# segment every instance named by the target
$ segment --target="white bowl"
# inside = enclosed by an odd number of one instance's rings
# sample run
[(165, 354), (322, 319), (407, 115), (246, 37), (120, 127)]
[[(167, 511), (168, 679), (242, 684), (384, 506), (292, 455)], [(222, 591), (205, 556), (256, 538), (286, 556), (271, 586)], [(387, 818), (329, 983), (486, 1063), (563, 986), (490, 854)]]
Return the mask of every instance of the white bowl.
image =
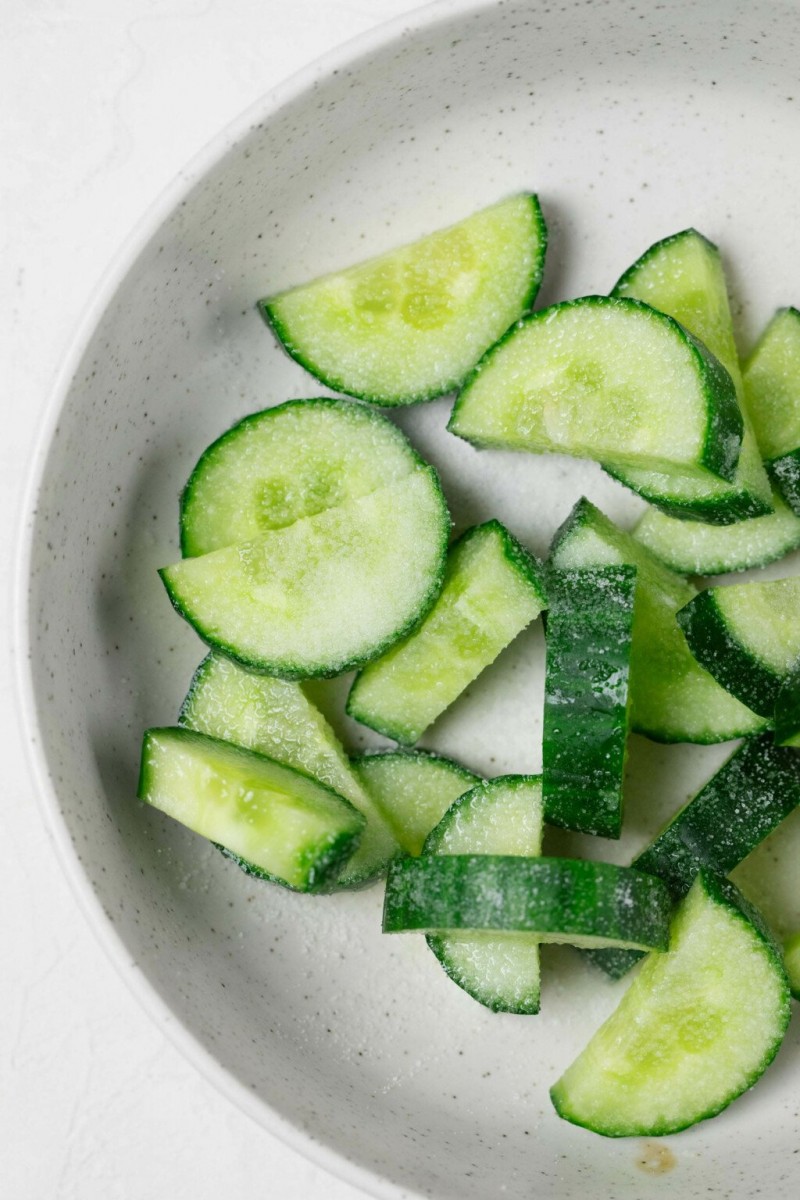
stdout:
[[(720, 243), (730, 267), (743, 342), (748, 342), (777, 305), (799, 301), (797, 4), (683, 3), (518, 3), (445, 4), (360, 41), (272, 95), (219, 138), (137, 234), (85, 325), (57, 397), (37, 477), (26, 614), (32, 673), (22, 689), (48, 807), (64, 859), (110, 952), (145, 1004), (220, 1087), (272, 1131), (377, 1197), (416, 1195), (465, 1200), (600, 1195), (631, 1199), (658, 1189), (682, 1196), (796, 1196), (800, 1181), (796, 1144), (797, 1023), (765, 1081), (720, 1118), (666, 1141), (677, 1166), (661, 1181), (644, 1177), (661, 1160), (636, 1140), (606, 1141), (558, 1120), (546, 1092), (625, 987), (609, 985), (567, 949), (547, 956), (543, 1011), (537, 1019), (490, 1015), (449, 983), (420, 940), (380, 935), (381, 889), (320, 900), (255, 884), (190, 834), (134, 800), (141, 731), (172, 720), (202, 648), (171, 609), (154, 570), (177, 557), (177, 495), (203, 447), (243, 413), (321, 388), (278, 350), (253, 307), (257, 297), (414, 237), (523, 187), (539, 191), (552, 241), (542, 300), (604, 290), (653, 240), (692, 224)], [(443, 431), (449, 403), (440, 400), (397, 418), (441, 470), (458, 526), (496, 514), (539, 553), (583, 489), (617, 518), (632, 514), (636, 504), (595, 470), (555, 459), (476, 453)], [(488, 773), (536, 769), (539, 763), (541, 640), (529, 633), (433, 731), (426, 742)], [(630, 829), (621, 847), (598, 842), (592, 852), (622, 858), (720, 761), (722, 751), (659, 747), (632, 740)], [(779, 922), (800, 919), (753, 870), (750, 883)], [(323, 700), (334, 712), (342, 690), (328, 686)], [(354, 747), (366, 739), (339, 721)]]

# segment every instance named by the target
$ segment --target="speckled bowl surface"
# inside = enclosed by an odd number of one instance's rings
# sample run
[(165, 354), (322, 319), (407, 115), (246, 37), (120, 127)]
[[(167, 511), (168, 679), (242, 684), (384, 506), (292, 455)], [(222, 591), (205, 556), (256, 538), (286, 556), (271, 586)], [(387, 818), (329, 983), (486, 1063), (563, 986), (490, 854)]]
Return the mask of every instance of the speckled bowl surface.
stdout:
[[(28, 632), (32, 673), (24, 696), (50, 814), (66, 863), (118, 965), (156, 1017), (225, 1091), (264, 1125), (377, 1197), (432, 1196), (444, 1200), (672, 1196), (796, 1197), (800, 1188), (797, 1121), (798, 1021), (765, 1080), (718, 1119), (655, 1145), (632, 1140), (607, 1141), (558, 1120), (547, 1091), (625, 989), (608, 983), (566, 948), (545, 953), (542, 1014), (535, 1018), (491, 1015), (450, 984), (420, 938), (380, 934), (381, 888), (323, 899), (297, 896), (250, 880), (197, 838), (134, 800), (141, 730), (172, 721), (203, 647), (172, 610), (155, 571), (178, 556), (176, 497), (205, 445), (242, 414), (321, 389), (278, 349), (253, 307), (257, 297), (398, 244), (525, 187), (539, 192), (551, 233), (543, 301), (605, 290), (652, 241), (692, 224), (720, 244), (728, 267), (743, 348), (776, 306), (799, 301), (800, 227), (797, 223), (800, 14), (796, 2), (521, 1), (487, 5), (443, 4), (362, 40), (280, 89), (217, 140), (137, 233), (80, 335), (41, 460), (29, 556)], [(632, 520), (637, 503), (590, 465), (473, 450), (444, 431), (450, 403), (445, 399), (395, 415), (425, 455), (439, 466), (457, 527), (497, 515), (539, 554), (582, 491), (623, 522)], [(542, 641), (538, 628), (521, 638), (423, 741), (487, 773), (537, 770), (540, 759)], [(656, 746), (634, 737), (630, 751), (627, 832), (620, 846), (598, 841), (588, 852), (624, 860), (721, 760), (725, 750)], [(792, 844), (797, 822), (759, 851), (740, 878), (780, 929), (800, 920)], [(343, 686), (330, 683), (318, 693), (352, 748), (376, 743), (341, 716)]]

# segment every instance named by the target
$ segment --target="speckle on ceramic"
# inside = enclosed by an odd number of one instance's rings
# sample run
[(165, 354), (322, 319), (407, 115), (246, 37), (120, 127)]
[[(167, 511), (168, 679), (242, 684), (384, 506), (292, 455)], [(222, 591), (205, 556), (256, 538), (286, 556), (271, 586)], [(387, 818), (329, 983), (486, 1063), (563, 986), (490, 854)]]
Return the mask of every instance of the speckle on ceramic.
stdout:
[[(521, 188), (538, 191), (550, 229), (550, 251), (540, 303), (607, 288), (652, 241), (692, 224), (719, 243), (730, 270), (744, 349), (776, 306), (799, 301), (800, 229), (796, 217), (800, 26), (795, 0), (761, 6), (740, 0), (518, 2), (444, 3), (366, 39), (263, 102), (218, 141), (127, 253), (77, 349), (42, 472), (30, 557), (31, 737), (40, 741), (56, 838), (120, 970), (203, 1071), (268, 1128), (377, 1197), (426, 1196), (449, 1200), (602, 1197), (632, 1200), (653, 1187), (681, 1197), (797, 1195), (796, 1123), (797, 1025), (763, 1083), (719, 1118), (668, 1141), (676, 1167), (659, 1183), (646, 1184), (639, 1142), (607, 1142), (557, 1120), (546, 1093), (621, 993), (567, 949), (545, 948), (542, 1014), (537, 1017), (493, 1016), (449, 983), (421, 939), (380, 935), (381, 888), (324, 898), (293, 895), (252, 881), (195, 837), (134, 800), (141, 729), (172, 721), (203, 647), (171, 610), (155, 570), (177, 556), (177, 497), (204, 446), (244, 413), (321, 389), (277, 348), (254, 308), (256, 299), (420, 235)], [(539, 554), (582, 491), (616, 517), (632, 522), (638, 504), (591, 466), (474, 449), (444, 432), (450, 402), (443, 400), (394, 416), (441, 469), (459, 529), (494, 515)], [(431, 730), (425, 743), (489, 773), (537, 771), (541, 736), (542, 634), (527, 632)], [(589, 851), (623, 862), (724, 757), (726, 751), (660, 747), (634, 739), (629, 762), (627, 838)], [(785, 840), (773, 840), (744, 874), (765, 908), (799, 903)], [(343, 730), (355, 750), (366, 740), (352, 724)], [(587, 846), (559, 834), (549, 848)], [(343, 689), (321, 688), (335, 708)]]

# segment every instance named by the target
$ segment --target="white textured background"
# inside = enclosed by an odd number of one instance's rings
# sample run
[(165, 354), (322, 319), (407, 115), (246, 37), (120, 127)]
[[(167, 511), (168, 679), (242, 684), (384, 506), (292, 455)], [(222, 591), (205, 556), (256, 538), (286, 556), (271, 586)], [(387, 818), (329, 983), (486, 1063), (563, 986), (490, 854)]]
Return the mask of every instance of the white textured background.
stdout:
[[(76, 324), (108, 262), (150, 203), (209, 138), (271, 86), (337, 44), (413, 7), (407, 0), (14, 0), (0, 0), (0, 573), (0, 622), (9, 630), (15, 551), (24, 483), (41, 413)], [(12, 663), (6, 659), (0, 672), (0, 964), (0, 1200), (207, 1200), (248, 1195), (263, 1200), (354, 1200), (364, 1195), (306, 1162), (244, 1117), (184, 1060), (140, 1008), (96, 944), (49, 844), (18, 732)]]

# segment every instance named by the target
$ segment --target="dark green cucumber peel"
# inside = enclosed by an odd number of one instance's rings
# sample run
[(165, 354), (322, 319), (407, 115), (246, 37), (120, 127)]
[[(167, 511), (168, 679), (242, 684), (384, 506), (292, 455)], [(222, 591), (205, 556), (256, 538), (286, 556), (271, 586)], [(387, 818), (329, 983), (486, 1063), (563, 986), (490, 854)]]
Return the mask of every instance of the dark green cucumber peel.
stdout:
[(429, 855), (396, 860), (388, 869), (383, 922), (383, 932), (481, 930), (535, 933), (541, 940), (585, 944), (607, 944), (666, 950), (672, 899), (662, 881), (628, 868), (581, 860), (494, 855)]
[(777, 746), (800, 747), (800, 664), (797, 664), (783, 681), (776, 695), (774, 717), (774, 739)]
[(788, 505), (796, 516), (800, 517), (800, 449), (796, 449), (768, 462), (768, 468)]
[[(800, 756), (795, 751), (775, 745), (769, 734), (744, 741), (712, 777), (667, 824), (654, 840), (630, 863), (633, 868), (661, 878), (677, 901), (686, 894), (699, 870), (704, 867), (726, 876), (755, 849), (800, 803)], [(586, 950), (587, 956), (613, 978), (619, 978), (642, 957), (636, 951)]]
[(612, 838), (620, 837), (622, 821), (622, 788), (628, 728), (628, 689), (636, 568), (626, 565), (567, 571), (550, 570), (548, 577), (549, 607), (546, 634), (547, 657), (546, 664), (543, 742), (543, 792), (548, 823), (565, 828)]
[[(422, 403), (459, 388), (475, 362), (515, 320), (532, 307), (542, 282), (548, 237), (547, 228), (538, 198), (530, 192), (523, 197), (529, 204), (534, 246), (530, 272), (525, 289), (520, 295), (513, 312), (509, 312), (501, 327), (495, 327), (468, 365), (435, 383), (417, 384), (410, 393), (401, 394), (378, 387), (360, 388), (340, 369), (325, 369), (314, 358), (313, 354), (300, 346), (290, 326), (279, 312), (279, 303), (287, 293), (258, 300), (256, 307), (285, 352), (308, 372), (327, 387), (373, 405), (388, 407)], [(377, 259), (357, 264), (358, 268), (376, 266), (391, 260), (391, 251)], [(388, 294), (378, 297), (378, 307), (385, 303), (394, 304), (394, 299)], [(416, 243), (398, 248), (401, 254)], [(430, 235), (447, 234), (451, 230), (442, 230)], [(449, 228), (455, 230), (472, 218)], [(424, 281), (420, 299), (424, 303)], [(312, 280), (310, 286), (323, 280)]]
[(552, 1089), (551, 1099), (560, 1117), (607, 1137), (658, 1136), (674, 1133), (716, 1115), (756, 1082), (777, 1054), (790, 1019), (790, 991), (782, 954), (758, 911), (728, 881), (703, 868), (674, 915), (668, 955), (650, 955), (618, 1007)]

